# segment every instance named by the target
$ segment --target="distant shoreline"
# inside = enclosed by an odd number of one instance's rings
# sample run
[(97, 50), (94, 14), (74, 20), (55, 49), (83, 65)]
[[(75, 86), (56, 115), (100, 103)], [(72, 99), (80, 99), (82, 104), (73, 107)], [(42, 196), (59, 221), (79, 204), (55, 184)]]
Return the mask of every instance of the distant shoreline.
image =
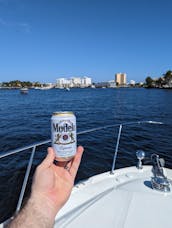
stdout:
[[(141, 88), (148, 89), (172, 89), (172, 87), (149, 87), (141, 86), (143, 87), (134, 86), (136, 87), (132, 86), (127, 86), (129, 87), (112, 87), (114, 88), (110, 87), (105, 88), (103, 87), (97, 87), (93, 88), (89, 87), (82, 88), (84, 87), (75, 87), (69, 89), (143, 89)], [(0, 90), (19, 90), (23, 88), (25, 88), (23, 87), (0, 87)], [(47, 89), (49, 90), (53, 89), (62, 90), (66, 90), (66, 88), (50, 88), (52, 89)], [(29, 88), (29, 87), (24, 87), (30, 89), (37, 90), (42, 90), (40, 89), (36, 89), (35, 87)]]

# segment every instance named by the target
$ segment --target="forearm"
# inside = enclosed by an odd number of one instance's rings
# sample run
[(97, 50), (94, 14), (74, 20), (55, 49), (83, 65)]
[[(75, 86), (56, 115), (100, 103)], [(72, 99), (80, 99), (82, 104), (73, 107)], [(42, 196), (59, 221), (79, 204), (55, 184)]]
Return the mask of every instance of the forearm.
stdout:
[(9, 226), (11, 228), (23, 228), (27, 227), (40, 228), (52, 228), (54, 224), (55, 216), (56, 214), (52, 207), (46, 199), (42, 199), (39, 197), (37, 197), (31, 196), (26, 205), (14, 219)]

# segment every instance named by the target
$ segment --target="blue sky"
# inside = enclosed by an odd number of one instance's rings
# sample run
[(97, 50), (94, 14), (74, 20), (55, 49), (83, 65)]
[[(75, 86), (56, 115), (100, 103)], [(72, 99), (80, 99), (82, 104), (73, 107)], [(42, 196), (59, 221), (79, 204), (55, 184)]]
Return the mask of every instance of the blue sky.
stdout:
[(23, 80), (46, 82), (54, 82), (57, 77), (88, 76), (92, 77), (94, 82), (114, 79), (114, 74), (118, 72), (126, 72), (128, 81), (132, 79), (136, 81), (143, 81), (149, 75), (153, 77), (158, 77), (170, 69), (172, 70), (172, 1), (166, 0), (97, 0), (0, 0), (0, 82), (18, 79)]

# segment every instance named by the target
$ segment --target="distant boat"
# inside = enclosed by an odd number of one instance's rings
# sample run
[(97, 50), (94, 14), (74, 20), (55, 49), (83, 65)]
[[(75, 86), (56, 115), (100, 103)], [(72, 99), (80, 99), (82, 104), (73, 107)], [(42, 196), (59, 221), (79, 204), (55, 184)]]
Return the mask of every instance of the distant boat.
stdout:
[(70, 88), (66, 88), (67, 91), (70, 91)]
[(48, 90), (54, 88), (51, 86), (45, 86), (43, 87), (35, 87), (35, 89), (40, 90)]
[(21, 94), (28, 94), (28, 90), (29, 92), (28, 88), (21, 88), (20, 91)]

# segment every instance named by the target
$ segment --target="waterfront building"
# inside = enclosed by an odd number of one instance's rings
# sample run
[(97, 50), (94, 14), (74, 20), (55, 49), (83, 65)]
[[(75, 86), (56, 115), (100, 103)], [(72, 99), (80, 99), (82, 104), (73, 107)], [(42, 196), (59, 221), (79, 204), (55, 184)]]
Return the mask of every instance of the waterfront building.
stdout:
[(56, 80), (56, 87), (59, 88), (69, 87), (70, 83), (70, 81), (68, 79), (64, 78), (59, 78), (57, 79)]
[(69, 80), (71, 80), (71, 84), (70, 82), (71, 87), (80, 87), (81, 83), (81, 81), (82, 81), (80, 77), (73, 77)]
[(109, 82), (97, 82), (99, 83), (95, 83), (95, 87), (98, 88), (108, 88), (109, 86)]
[(130, 84), (131, 86), (135, 86), (136, 82), (134, 80), (130, 80)]
[(92, 79), (89, 77), (84, 77), (82, 78), (81, 79), (81, 87), (88, 87), (92, 85)]
[(71, 87), (69, 88), (75, 87), (79, 87), (84, 88), (88, 87), (92, 85), (92, 79), (89, 77), (71, 77), (70, 79), (64, 78), (58, 78), (56, 81), (56, 87), (59, 88), (64, 88)]
[(116, 83), (115, 80), (111, 80), (109, 81), (108, 81), (110, 89), (111, 88), (115, 88), (116, 87)]
[(127, 83), (127, 78), (126, 80), (127, 76), (126, 78), (126, 73), (119, 73), (115, 74), (115, 79), (116, 85), (121, 86), (125, 86)]
[(49, 88), (53, 88), (55, 86), (54, 83), (45, 83), (45, 86)]

